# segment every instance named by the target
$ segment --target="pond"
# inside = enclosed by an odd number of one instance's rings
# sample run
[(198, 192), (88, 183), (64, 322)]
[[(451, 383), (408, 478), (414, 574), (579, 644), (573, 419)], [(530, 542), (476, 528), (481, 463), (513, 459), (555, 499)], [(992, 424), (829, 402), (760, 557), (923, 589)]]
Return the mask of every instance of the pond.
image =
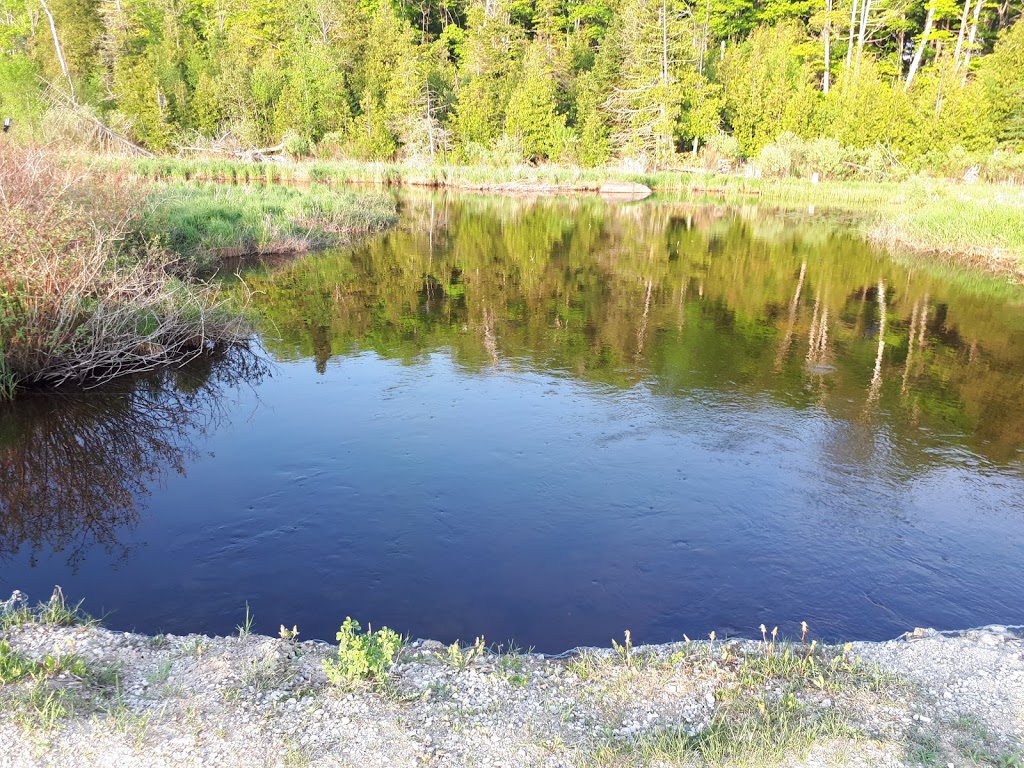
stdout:
[(1024, 620), (1024, 295), (1007, 286), (902, 265), (873, 249), (835, 218), (673, 202), (403, 194), (400, 226), (357, 247), (253, 269), (243, 277), (260, 312), (265, 363), (235, 358), (95, 392), (29, 397), (0, 412), (0, 587), (45, 599), (56, 583), (114, 629), (230, 634), (250, 609), (258, 632), (296, 623), (305, 638), (331, 639), (345, 615), (420, 637), (508, 642), (547, 651), (608, 643), (628, 628), (638, 644), (717, 634), (754, 636), (762, 622), (793, 635), (803, 619), (823, 639), (882, 639), (920, 625), (951, 629)]

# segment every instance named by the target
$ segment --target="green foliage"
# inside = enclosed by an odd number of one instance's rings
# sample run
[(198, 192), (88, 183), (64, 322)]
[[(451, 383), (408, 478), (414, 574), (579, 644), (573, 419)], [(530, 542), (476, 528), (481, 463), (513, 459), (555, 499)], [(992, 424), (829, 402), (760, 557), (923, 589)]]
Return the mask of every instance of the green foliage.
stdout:
[(318, 184), (302, 189), (280, 186), (232, 186), (201, 184), (170, 184), (159, 188), (150, 196), (142, 229), (145, 237), (158, 242), (202, 271), (215, 268), (222, 254), (243, 255), (261, 253), (304, 251), (337, 243), (344, 236), (381, 230), (395, 223), (396, 210), (393, 198), (385, 193), (359, 193), (346, 190), (333, 190)]
[(1024, 18), (1022, 18), (1001, 36), (992, 55), (982, 59), (980, 77), (985, 92), (992, 108), (997, 137), (1002, 141), (1018, 147), (1024, 146)]
[(457, 641), (446, 647), (445, 651), (441, 658), (444, 663), (457, 669), (466, 669), (477, 659), (483, 658), (487, 651), (485, 639), (481, 636), (476, 638), (474, 644), (465, 648)]
[(454, 129), (463, 145), (474, 143), (487, 146), (502, 133), (507, 104), (514, 84), (513, 77), (520, 59), (522, 44), (522, 33), (512, 22), (507, 9), (500, 2), (490, 3), (475, 2), (468, 10), (466, 33), (459, 50), (462, 75), (455, 115)]
[(774, 27), (760, 27), (743, 43), (728, 50), (720, 68), (720, 76), (724, 89), (724, 120), (739, 143), (742, 152), (749, 156), (755, 155), (781, 132), (789, 131), (803, 136), (808, 132), (815, 106), (820, 97), (814, 87), (811, 70), (806, 61), (805, 47), (806, 33), (799, 24), (787, 23)]
[(323, 666), (328, 679), (332, 684), (344, 687), (350, 687), (363, 683), (382, 684), (386, 678), (403, 644), (402, 638), (396, 633), (386, 627), (373, 631), (362, 633), (360, 624), (347, 616), (336, 637), (339, 643), (337, 659), (325, 660)]
[(15, 682), (31, 674), (37, 666), (23, 655), (14, 651), (6, 640), (0, 640), (0, 685)]
[[(907, 6), (892, 0), (873, 1), (863, 40), (848, 39), (849, 8), (834, 3), (830, 14), (819, 0), (711, 0), (703, 6), (676, 0), (463, 0), (455, 5), (331, 0), (269, 0), (221, 5), (191, 0), (169, 5), (148, 0), (50, 0), (69, 75), (61, 71), (48, 22), (21, 0), (0, 0), (0, 116), (13, 116), (17, 139), (101, 145), (91, 114), (157, 153), (216, 142), (219, 150), (286, 145), (292, 158), (325, 157), (398, 162), (560, 163), (590, 167), (623, 161), (625, 167), (665, 169), (689, 161), (681, 158), (725, 132), (738, 142), (740, 156), (754, 160), (783, 133), (831, 141), (863, 153), (844, 161), (871, 168), (898, 164), (917, 169), (923, 157), (958, 147), (978, 155), (1024, 147), (1024, 24), (1017, 11), (984, 6), (976, 41), (959, 45), (961, 4), (953, 0)], [(74, 91), (82, 110), (56, 107), (44, 97), (41, 79)], [(900, 45), (924, 41), (922, 64), (908, 90)], [(704, 165), (738, 158), (713, 148)], [(830, 29), (830, 61), (825, 62), (823, 36)], [(970, 67), (954, 51), (971, 51)], [(823, 93), (826, 64), (831, 88)], [(775, 148), (766, 158), (784, 160)], [(819, 173), (839, 175), (835, 166)]]
[(510, 96), (505, 130), (519, 139), (523, 152), (528, 159), (540, 160), (557, 159), (563, 152), (569, 141), (564, 115), (558, 113), (557, 93), (554, 76), (554, 64), (549, 58), (549, 45), (545, 40), (532, 44), (526, 54), (522, 77)]

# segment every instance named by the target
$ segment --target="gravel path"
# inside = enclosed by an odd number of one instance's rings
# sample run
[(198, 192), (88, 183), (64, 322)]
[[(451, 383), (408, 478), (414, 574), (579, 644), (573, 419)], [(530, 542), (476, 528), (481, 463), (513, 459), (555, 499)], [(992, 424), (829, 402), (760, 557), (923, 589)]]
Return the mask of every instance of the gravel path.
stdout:
[(749, 641), (685, 643), (620, 650), (585, 649), (558, 659), (534, 654), (453, 652), (436, 642), (418, 640), (406, 646), (384, 684), (347, 690), (329, 684), (322, 665), (337, 652), (335, 646), (252, 635), (227, 638), (156, 636), (120, 633), (88, 625), (66, 627), (29, 621), (2, 631), (11, 655), (53, 666), (53, 673), (0, 684), (0, 766), (491, 766), (603, 766), (753, 764), (816, 766), (992, 765), (1001, 768), (1024, 768), (1024, 640), (1018, 631), (996, 626), (950, 636), (922, 630), (896, 641), (821, 648), (797, 643), (787, 647)]

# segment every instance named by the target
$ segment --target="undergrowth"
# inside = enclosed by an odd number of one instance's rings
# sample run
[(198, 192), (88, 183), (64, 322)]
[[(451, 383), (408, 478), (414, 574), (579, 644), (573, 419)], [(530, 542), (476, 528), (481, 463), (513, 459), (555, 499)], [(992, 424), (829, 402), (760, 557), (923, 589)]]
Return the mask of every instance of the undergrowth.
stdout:
[(119, 376), (180, 364), (218, 350), (247, 344), (250, 330), (237, 311), (230, 307), (217, 287), (178, 279), (176, 259), (141, 234), (141, 211), (148, 194), (147, 186), (119, 174), (101, 179), (75, 164), (62, 164), (44, 150), (9, 148), (0, 157), (0, 399), (10, 399), (20, 388), (97, 384)]

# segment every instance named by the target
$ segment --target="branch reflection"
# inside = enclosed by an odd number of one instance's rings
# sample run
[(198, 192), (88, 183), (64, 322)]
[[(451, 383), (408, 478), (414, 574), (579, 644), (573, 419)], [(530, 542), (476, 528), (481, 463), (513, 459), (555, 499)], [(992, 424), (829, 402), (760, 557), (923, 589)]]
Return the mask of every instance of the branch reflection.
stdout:
[(267, 372), (267, 364), (251, 352), (236, 350), (221, 358), (202, 361), (188, 367), (90, 392), (28, 397), (0, 407), (0, 558), (10, 558), (26, 548), (33, 564), (41, 551), (61, 553), (75, 570), (94, 547), (100, 546), (110, 556), (123, 559), (130, 550), (118, 539), (139, 524), (146, 497), (172, 473), (183, 474), (197, 455), (199, 443), (227, 422), (226, 400), (231, 389), (258, 381)]

